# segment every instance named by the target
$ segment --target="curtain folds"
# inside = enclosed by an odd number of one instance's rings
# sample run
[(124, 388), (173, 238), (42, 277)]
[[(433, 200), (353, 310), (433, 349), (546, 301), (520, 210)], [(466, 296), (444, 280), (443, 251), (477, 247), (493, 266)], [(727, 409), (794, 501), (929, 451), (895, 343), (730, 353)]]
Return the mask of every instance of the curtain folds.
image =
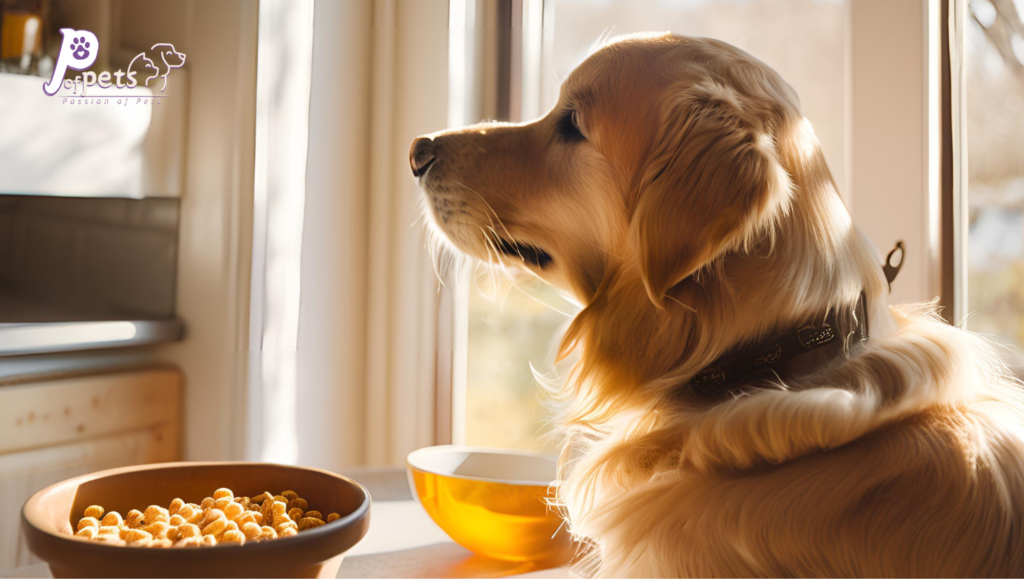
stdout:
[(337, 470), (360, 465), (401, 465), (410, 450), (435, 443), (437, 306), (441, 295), (423, 240), (416, 186), (408, 170), (408, 146), (413, 137), (447, 126), (447, 0), (347, 0), (343, 2), (262, 0), (257, 108), (257, 176), (250, 344), (250, 375), (247, 405), (247, 458), (295, 463)]

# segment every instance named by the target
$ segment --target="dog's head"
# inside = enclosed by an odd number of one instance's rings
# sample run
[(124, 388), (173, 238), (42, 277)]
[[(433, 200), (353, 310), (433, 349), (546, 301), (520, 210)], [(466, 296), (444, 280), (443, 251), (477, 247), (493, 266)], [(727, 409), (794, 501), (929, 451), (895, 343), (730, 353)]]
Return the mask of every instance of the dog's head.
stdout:
[(153, 45), (152, 50), (154, 54), (159, 54), (167, 69), (179, 68), (184, 65), (186, 55), (175, 50), (173, 45), (165, 43)]
[(409, 158), (426, 196), (430, 220), (457, 249), (479, 259), (498, 259), (526, 268), (587, 304), (612, 270), (630, 269), (655, 305), (662, 307), (672, 287), (721, 255), (770, 235), (774, 221), (787, 210), (792, 188), (786, 166), (798, 151), (799, 115), (796, 95), (772, 69), (738, 49), (718, 41), (660, 34), (628, 37), (610, 43), (590, 56), (563, 83), (559, 101), (545, 117), (523, 124), (486, 123), (420, 137), (413, 142)]

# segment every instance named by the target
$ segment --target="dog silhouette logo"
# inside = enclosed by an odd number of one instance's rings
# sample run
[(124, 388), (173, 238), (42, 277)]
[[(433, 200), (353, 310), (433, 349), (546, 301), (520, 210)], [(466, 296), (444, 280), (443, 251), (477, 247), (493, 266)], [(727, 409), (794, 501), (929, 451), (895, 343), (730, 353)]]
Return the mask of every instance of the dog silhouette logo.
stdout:
[(151, 80), (162, 77), (163, 83), (159, 92), (164, 92), (167, 85), (167, 77), (172, 69), (179, 68), (184, 64), (186, 55), (176, 50), (172, 44), (166, 43), (159, 43), (154, 45), (148, 50), (137, 55), (128, 66), (127, 73), (130, 77), (134, 72), (140, 79), (145, 78), (144, 85), (148, 87)]

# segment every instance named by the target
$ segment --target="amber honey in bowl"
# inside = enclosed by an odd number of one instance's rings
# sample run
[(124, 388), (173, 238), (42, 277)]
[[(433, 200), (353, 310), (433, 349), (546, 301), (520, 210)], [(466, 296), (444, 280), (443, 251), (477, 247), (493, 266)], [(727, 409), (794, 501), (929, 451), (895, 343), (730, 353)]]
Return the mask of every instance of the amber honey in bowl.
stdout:
[(556, 460), (552, 457), (528, 453), (459, 446), (440, 446), (421, 449), (409, 455), (407, 463), (413, 493), (430, 516), (453, 540), (475, 553), (504, 560), (555, 565), (567, 562), (573, 554), (573, 545), (557, 510), (549, 504), (553, 496), (553, 482), (556, 478)]

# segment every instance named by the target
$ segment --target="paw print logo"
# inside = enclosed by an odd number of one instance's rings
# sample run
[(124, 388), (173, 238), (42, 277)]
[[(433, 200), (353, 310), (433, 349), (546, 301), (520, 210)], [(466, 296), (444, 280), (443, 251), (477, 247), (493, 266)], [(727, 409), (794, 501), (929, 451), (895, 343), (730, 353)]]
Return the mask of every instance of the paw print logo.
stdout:
[(84, 37), (74, 38), (70, 47), (72, 51), (72, 56), (78, 60), (83, 60), (89, 57), (90, 53), (88, 49), (91, 45)]

